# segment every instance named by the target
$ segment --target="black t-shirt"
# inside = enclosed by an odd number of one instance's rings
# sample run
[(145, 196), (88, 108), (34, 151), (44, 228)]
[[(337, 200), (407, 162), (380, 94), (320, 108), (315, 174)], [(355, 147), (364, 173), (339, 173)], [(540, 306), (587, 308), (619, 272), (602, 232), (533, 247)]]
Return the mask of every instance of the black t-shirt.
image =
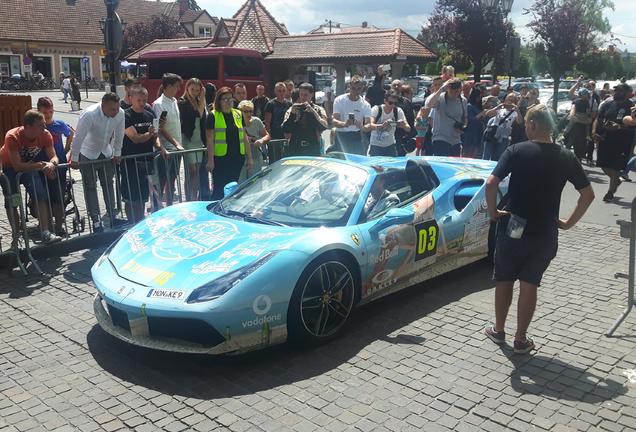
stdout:
[(261, 96), (263, 97), (255, 97), (251, 100), (254, 106), (254, 115), (264, 121), (265, 108), (269, 100), (266, 96)]
[(600, 135), (605, 136), (605, 141), (613, 144), (630, 146), (633, 140), (634, 128), (631, 127), (614, 130), (607, 130), (603, 127), (606, 121), (609, 121), (623, 125), (622, 119), (631, 113), (631, 107), (635, 105), (629, 100), (618, 102), (614, 100), (608, 100), (601, 105), (598, 114), (598, 122), (597, 131)]
[(270, 132), (273, 139), (281, 139), (285, 136), (283, 136), (282, 124), (284, 120), (285, 114), (288, 109), (291, 105), (291, 102), (287, 101), (280, 102), (276, 99), (271, 99), (265, 106), (265, 113), (271, 113), (272, 115), (270, 128), (271, 128)]
[(548, 144), (525, 141), (510, 146), (505, 150), (492, 174), (502, 180), (511, 174), (508, 193), (509, 200), (506, 210), (527, 220), (524, 235), (551, 237), (557, 235), (558, 227), (557, 220), (559, 213), (562, 190), (567, 182), (572, 183), (577, 190), (587, 187), (590, 183), (580, 163), (573, 153), (556, 144)]
[[(153, 113), (145, 109), (140, 113), (135, 112), (132, 108), (125, 110), (125, 128), (134, 127), (137, 133), (142, 134), (147, 132), (151, 126), (155, 117)], [(124, 136), (122, 151), (122, 156), (149, 153), (154, 152), (153, 143), (155, 139), (152, 139), (142, 143), (134, 143), (126, 136)]]

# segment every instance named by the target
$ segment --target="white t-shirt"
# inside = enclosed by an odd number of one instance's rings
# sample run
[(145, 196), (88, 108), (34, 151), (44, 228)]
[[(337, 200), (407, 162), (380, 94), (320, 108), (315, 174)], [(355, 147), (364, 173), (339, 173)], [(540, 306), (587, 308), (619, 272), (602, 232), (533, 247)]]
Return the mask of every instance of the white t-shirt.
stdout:
[[(385, 129), (372, 130), (370, 137), (370, 145), (381, 147), (388, 147), (395, 144), (395, 136), (396, 124), (393, 124)], [(374, 119), (378, 116), (378, 109), (382, 108), (382, 114), (379, 120), (374, 123), (381, 124), (387, 120), (394, 121), (395, 117), (392, 109), (388, 114), (384, 111), (384, 105), (380, 106), (375, 106), (371, 111), (371, 118)], [(397, 107), (397, 122), (406, 121), (404, 113), (401, 108)]]
[[(334, 102), (333, 109), (334, 114), (339, 114), (339, 119), (342, 121), (347, 121), (349, 113), (354, 113), (356, 121), (364, 122), (364, 118), (371, 118), (371, 108), (369, 103), (360, 96), (357, 101), (352, 101), (346, 93), (337, 97)], [(359, 132), (360, 129), (355, 125), (342, 128), (337, 128), (337, 132)]]
[[(176, 98), (169, 98), (162, 94), (159, 98), (157, 98), (153, 104), (153, 109), (158, 119), (163, 111), (167, 111), (166, 123), (164, 127), (167, 132), (182, 146), (181, 126), (180, 115)], [(172, 151), (176, 149), (173, 144), (169, 141), (160, 133), (159, 134), (161, 145), (168, 150)]]
[(62, 87), (67, 90), (70, 90), (71, 88), (71, 83), (70, 78), (65, 78), (62, 82)]

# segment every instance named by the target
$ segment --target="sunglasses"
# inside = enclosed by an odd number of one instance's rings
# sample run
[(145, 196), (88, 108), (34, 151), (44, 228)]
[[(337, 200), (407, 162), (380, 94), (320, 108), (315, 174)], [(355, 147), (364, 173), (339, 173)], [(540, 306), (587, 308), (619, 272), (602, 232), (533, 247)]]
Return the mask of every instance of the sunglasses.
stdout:
[(253, 113), (253, 110), (242, 110), (243, 113), (251, 113), (249, 114)]

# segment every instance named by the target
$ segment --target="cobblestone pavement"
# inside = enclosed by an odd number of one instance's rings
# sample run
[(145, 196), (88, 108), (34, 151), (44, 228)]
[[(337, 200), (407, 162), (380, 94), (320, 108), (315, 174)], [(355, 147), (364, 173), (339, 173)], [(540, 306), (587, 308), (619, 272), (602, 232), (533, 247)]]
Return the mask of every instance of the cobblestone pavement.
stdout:
[[(626, 298), (626, 281), (613, 279), (614, 272), (627, 270), (627, 240), (619, 238), (617, 228), (586, 224), (562, 234), (559, 254), (546, 275), (532, 331), (539, 348), (532, 356), (514, 356), (509, 345), (500, 349), (480, 333), (493, 314), (493, 286), (488, 265), (481, 263), (361, 308), (344, 336), (322, 347), (304, 350), (283, 346), (241, 357), (217, 358), (169, 354), (136, 348), (117, 341), (98, 328), (92, 313), (93, 289), (88, 271), (101, 250), (78, 252), (66, 258), (42, 261), (43, 268), (55, 275), (43, 279), (0, 276), (0, 430), (49, 430), (168, 430), (296, 431), (379, 430), (473, 431), (480, 430), (627, 431), (636, 429), (636, 384), (630, 384), (627, 374), (636, 382), (636, 313), (620, 327), (615, 338), (606, 338), (603, 334), (623, 309)], [(514, 331), (514, 313), (507, 331)]]

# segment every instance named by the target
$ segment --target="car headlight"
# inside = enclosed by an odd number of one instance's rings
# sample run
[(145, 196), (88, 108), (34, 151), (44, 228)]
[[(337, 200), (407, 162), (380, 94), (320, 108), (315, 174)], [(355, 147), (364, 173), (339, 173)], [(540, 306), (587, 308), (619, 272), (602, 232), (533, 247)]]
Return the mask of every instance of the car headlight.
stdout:
[(198, 303), (212, 300), (221, 296), (266, 263), (279, 252), (276, 251), (268, 253), (259, 259), (252, 263), (237, 269), (209, 282), (193, 291), (186, 300), (187, 303)]

